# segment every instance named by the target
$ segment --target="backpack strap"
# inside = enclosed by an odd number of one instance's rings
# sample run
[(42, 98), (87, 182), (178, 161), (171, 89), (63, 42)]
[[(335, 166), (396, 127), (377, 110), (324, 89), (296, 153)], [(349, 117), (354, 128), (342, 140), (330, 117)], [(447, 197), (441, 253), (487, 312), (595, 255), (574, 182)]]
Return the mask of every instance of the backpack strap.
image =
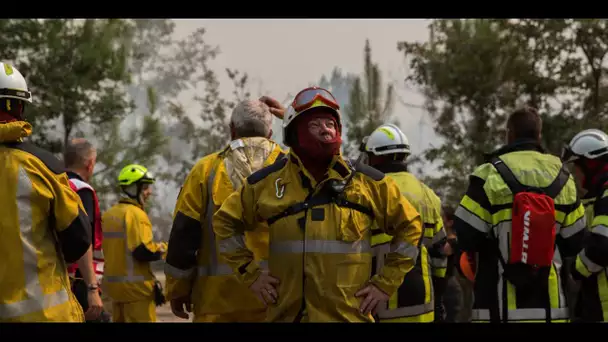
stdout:
[(509, 188), (514, 195), (518, 193), (526, 190), (526, 187), (519, 182), (510, 168), (498, 157), (491, 159), (491, 163), (495, 168), (505, 183)]
[(569, 179), (570, 174), (566, 168), (564, 163), (562, 165), (558, 175), (551, 184), (547, 187), (543, 189), (546, 195), (554, 199), (554, 198), (558, 196), (562, 188), (565, 186)]
[(570, 174), (563, 163), (558, 174), (558, 175), (550, 185), (544, 188), (529, 187), (522, 184), (518, 181), (512, 171), (500, 158), (497, 157), (491, 160), (491, 163), (495, 168), (505, 183), (514, 195), (520, 192), (535, 188), (540, 190), (552, 199), (558, 196), (562, 188), (567, 184)]

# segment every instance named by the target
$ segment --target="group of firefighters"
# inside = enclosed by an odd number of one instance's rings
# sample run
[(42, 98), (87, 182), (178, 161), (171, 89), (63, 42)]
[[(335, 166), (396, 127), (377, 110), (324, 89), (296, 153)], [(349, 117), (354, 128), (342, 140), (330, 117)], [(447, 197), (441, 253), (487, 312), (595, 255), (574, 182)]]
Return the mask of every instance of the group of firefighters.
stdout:
[[(469, 178), (469, 187), (450, 220), (456, 237), (447, 235), (440, 197), (406, 169), (411, 150), (406, 135), (394, 124), (382, 124), (361, 142), (358, 160), (346, 159), (341, 152), (342, 123), (339, 104), (328, 90), (314, 86), (300, 91), (286, 109), (270, 96), (238, 103), (230, 120), (231, 141), (226, 147), (199, 160), (191, 169), (179, 193), (168, 243), (153, 241), (152, 225), (144, 209), (155, 179), (143, 165), (132, 164), (123, 168), (116, 179), (123, 197), (102, 215), (91, 180), (97, 151), (84, 139), (74, 139), (65, 148), (63, 163), (45, 151), (24, 140), (33, 132), (23, 113), (33, 98), (22, 75), (13, 66), (0, 62), (0, 180), (2, 216), (0, 220), (0, 321), (123, 322), (156, 322), (156, 308), (168, 301), (173, 315), (196, 322), (441, 322), (449, 255), (457, 255), (457, 268), (473, 285), (472, 322), (512, 322), (608, 321), (608, 135), (594, 128), (578, 133), (565, 148), (561, 158), (545, 153), (540, 144), (542, 121), (532, 107), (514, 111), (508, 118), (505, 146), (491, 153)], [(273, 117), (281, 118), (285, 149), (271, 139)], [(164, 259), (165, 286), (155, 278), (150, 263)], [(112, 301), (105, 307), (100, 295)]]

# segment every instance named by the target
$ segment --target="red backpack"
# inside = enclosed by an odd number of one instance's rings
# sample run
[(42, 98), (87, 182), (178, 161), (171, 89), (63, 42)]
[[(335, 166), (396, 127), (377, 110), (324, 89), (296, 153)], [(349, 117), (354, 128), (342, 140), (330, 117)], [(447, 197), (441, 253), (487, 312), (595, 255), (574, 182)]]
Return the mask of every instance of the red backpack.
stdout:
[[(511, 229), (508, 260), (504, 260), (503, 256), (498, 247), (498, 239), (495, 238), (498, 251), (498, 256), (504, 271), (503, 276), (517, 288), (525, 289), (529, 286), (541, 286), (547, 289), (547, 297), (545, 307), (547, 315), (547, 321), (551, 320), (548, 293), (549, 277), (555, 251), (556, 225), (554, 200), (568, 181), (570, 175), (563, 164), (558, 175), (550, 185), (544, 188), (523, 185), (518, 181), (513, 173), (505, 163), (499, 158), (495, 158), (491, 162), (513, 194)], [(505, 320), (507, 315), (506, 309), (502, 316)]]
[(555, 211), (554, 198), (558, 195), (569, 179), (569, 174), (563, 165), (557, 177), (548, 187), (544, 188), (522, 185), (504, 162), (497, 157), (491, 162), (513, 194), (510, 254), (507, 264), (513, 264), (520, 263), (528, 265), (534, 268), (548, 267), (552, 265), (555, 245), (556, 231)]

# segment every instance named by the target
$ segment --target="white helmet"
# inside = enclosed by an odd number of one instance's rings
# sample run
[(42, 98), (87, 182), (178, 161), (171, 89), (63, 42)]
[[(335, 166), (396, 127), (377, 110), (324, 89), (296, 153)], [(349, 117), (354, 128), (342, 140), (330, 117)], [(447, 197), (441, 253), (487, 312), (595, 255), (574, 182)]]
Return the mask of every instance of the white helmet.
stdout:
[(32, 104), (32, 96), (28, 89), (25, 79), (19, 71), (10, 64), (0, 62), (0, 98), (11, 98), (25, 101)]
[(377, 156), (390, 154), (403, 153), (409, 155), (410, 153), (410, 148), (408, 140), (404, 133), (394, 124), (383, 124), (373, 131), (371, 135), (364, 140), (364, 144), (363, 151), (366, 152), (372, 153)]
[(567, 146), (563, 150), (561, 158), (563, 162), (572, 162), (580, 158), (595, 159), (608, 154), (608, 135), (597, 129), (587, 129), (575, 135)]

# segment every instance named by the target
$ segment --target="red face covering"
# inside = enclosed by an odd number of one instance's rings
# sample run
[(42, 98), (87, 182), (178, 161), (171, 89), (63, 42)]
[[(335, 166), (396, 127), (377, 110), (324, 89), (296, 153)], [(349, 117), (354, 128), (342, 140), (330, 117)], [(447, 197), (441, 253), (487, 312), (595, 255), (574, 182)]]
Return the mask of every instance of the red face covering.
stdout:
[[(339, 154), (342, 141), (341, 136), (341, 132), (338, 126), (335, 118), (332, 114), (324, 112), (307, 113), (296, 119), (295, 123), (298, 140), (298, 146), (292, 147), (308, 171), (314, 176), (317, 181), (322, 180), (334, 155)], [(318, 118), (326, 119), (330, 119), (334, 121), (336, 128), (336, 135), (331, 141), (322, 141), (310, 133), (308, 126), (309, 122)]]
[(0, 112), (0, 123), (5, 123), (17, 121), (18, 120), (14, 117), (6, 113), (2, 112)]

